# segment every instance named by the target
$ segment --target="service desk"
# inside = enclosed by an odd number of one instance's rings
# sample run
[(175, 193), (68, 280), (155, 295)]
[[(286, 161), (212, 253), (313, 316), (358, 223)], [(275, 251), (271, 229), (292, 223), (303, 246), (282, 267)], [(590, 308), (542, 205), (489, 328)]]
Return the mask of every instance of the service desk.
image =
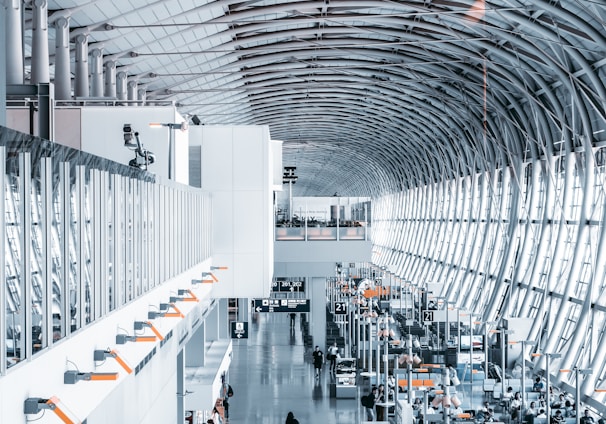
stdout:
[(336, 398), (356, 398), (357, 394), (356, 377), (356, 373), (337, 373), (336, 376)]

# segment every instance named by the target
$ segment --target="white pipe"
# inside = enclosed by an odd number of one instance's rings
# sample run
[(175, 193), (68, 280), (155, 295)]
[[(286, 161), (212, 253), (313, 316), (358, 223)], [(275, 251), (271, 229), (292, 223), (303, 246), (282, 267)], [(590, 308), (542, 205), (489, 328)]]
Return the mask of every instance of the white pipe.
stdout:
[(103, 54), (102, 50), (98, 48), (93, 48), (90, 53), (91, 57), (91, 95), (94, 97), (103, 97), (103, 90), (104, 86), (103, 77)]
[(112, 60), (109, 61), (105, 62), (104, 66), (105, 70), (104, 77), (105, 84), (104, 91), (104, 97), (115, 98), (116, 96), (116, 62)]
[(71, 82), (70, 59), (69, 26), (69, 18), (65, 18), (61, 17), (55, 23), (55, 73), (54, 77), (55, 89), (55, 98), (58, 100), (67, 100), (71, 98)]
[[(127, 84), (127, 88), (128, 100), (130, 101), (134, 101), (138, 100), (137, 98), (137, 94), (138, 84), (136, 80), (129, 80)], [(132, 106), (136, 105), (134, 102), (130, 103), (128, 104)]]
[(24, 67), (23, 48), (23, 33), (21, 4), (21, 0), (8, 0), (6, 6), (6, 84), (23, 84), (24, 80), (23, 71)]
[(87, 35), (78, 35), (76, 38), (76, 45), (75, 50), (76, 54), (75, 63), (75, 97), (89, 97), (88, 65), (88, 50)]
[(116, 90), (117, 98), (120, 100), (127, 100), (127, 74), (122, 71), (117, 73), (116, 78)]
[(46, 0), (34, 0), (32, 5), (33, 9), (32, 47), (31, 76), (31, 84), (46, 83), (50, 82), (49, 67), (48, 32), (48, 12)]
[(142, 105), (146, 102), (146, 98), (147, 92), (145, 89), (146, 88), (139, 88), (138, 91), (138, 100), (141, 100), (140, 105)]

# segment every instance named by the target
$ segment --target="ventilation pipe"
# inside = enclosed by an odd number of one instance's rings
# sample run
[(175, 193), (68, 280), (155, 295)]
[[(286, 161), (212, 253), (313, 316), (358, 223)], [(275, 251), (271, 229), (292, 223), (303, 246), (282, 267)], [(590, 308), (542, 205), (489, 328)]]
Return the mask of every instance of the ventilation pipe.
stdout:
[(21, 0), (6, 0), (6, 55), (6, 84), (24, 84), (24, 77), (23, 73), (24, 67), (22, 19)]
[(129, 105), (136, 105), (135, 101), (137, 101), (137, 91), (138, 85), (137, 81), (133, 80), (129, 81), (128, 82), (128, 95)]
[(55, 98), (58, 100), (69, 100), (71, 97), (71, 80), (70, 61), (69, 18), (60, 17), (55, 23), (56, 34), (55, 37), (55, 74), (54, 78), (55, 88)]
[(116, 98), (116, 61), (110, 60), (104, 63), (105, 71), (105, 75), (104, 77), (105, 83), (104, 96), (110, 98)]
[(146, 92), (145, 88), (141, 88), (139, 89), (138, 90), (138, 100), (140, 100), (140, 105), (144, 105), (146, 101)]
[(91, 51), (91, 96), (99, 98), (103, 96), (103, 90), (104, 86), (103, 77), (103, 54), (102, 49), (96, 48)]
[(120, 100), (127, 100), (127, 75), (126, 73), (121, 71), (122, 72), (117, 73), (116, 79), (117, 97)]
[(75, 63), (75, 98), (85, 97), (83, 98), (89, 97), (88, 67), (88, 49), (87, 36), (82, 34), (77, 36), (75, 41), (76, 43), (75, 50), (76, 54)]
[(34, 0), (32, 4), (33, 10), (32, 45), (31, 78), (31, 84), (50, 83), (49, 68), (48, 28), (48, 9), (46, 0)]

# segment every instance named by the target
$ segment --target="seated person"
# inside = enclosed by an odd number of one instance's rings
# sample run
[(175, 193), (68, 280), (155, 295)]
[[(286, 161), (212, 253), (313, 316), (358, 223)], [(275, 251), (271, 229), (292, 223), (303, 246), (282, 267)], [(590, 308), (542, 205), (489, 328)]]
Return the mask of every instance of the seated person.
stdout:
[(593, 424), (594, 422), (594, 421), (593, 417), (591, 417), (588, 409), (585, 409), (584, 412), (583, 416), (580, 419), (580, 423), (583, 424)]
[(510, 410), (511, 418), (514, 420), (518, 418), (519, 416), (520, 411), (522, 403), (522, 399), (521, 394), (520, 392), (516, 392), (513, 399), (511, 401), (510, 406)]
[(555, 409), (558, 408), (564, 408), (565, 402), (565, 397), (564, 393), (560, 393), (556, 400), (552, 402), (551, 407)]
[(542, 384), (541, 377), (536, 376), (535, 383), (533, 384), (532, 391), (537, 392), (542, 392), (544, 387), (543, 382)]
[(561, 424), (566, 421), (565, 420), (564, 416), (562, 414), (560, 409), (556, 410), (554, 415), (552, 416), (550, 420), (550, 424)]
[(536, 402), (534, 401), (532, 401), (526, 411), (526, 415), (528, 416), (531, 415), (535, 417), (538, 415), (538, 411), (536, 407)]
[(547, 418), (546, 413), (544, 409), (540, 409), (538, 414), (537, 417), (538, 418)]
[(565, 417), (576, 417), (576, 411), (574, 406), (570, 400), (566, 400), (564, 404), (564, 411)]

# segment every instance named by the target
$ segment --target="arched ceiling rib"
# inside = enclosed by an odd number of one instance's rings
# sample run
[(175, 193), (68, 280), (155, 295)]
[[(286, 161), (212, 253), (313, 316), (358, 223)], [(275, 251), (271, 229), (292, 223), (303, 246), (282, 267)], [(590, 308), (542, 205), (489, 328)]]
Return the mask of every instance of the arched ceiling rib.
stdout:
[(606, 44), (606, 5), (586, 0), (526, 0), (473, 1), (418, 0), (406, 1), (258, 1), (130, 0), (100, 0), (79, 5), (73, 0), (50, 0), (51, 21), (68, 15), (73, 35), (88, 34), (91, 47), (101, 47), (107, 60), (111, 59), (146, 91), (148, 99), (174, 100), (183, 114), (197, 115), (204, 124), (268, 124), (273, 138), (284, 141), (284, 166), (297, 166), (295, 195), (374, 195), (469, 173), (551, 153), (566, 145), (567, 150), (604, 141), (606, 94), (604, 69)]

